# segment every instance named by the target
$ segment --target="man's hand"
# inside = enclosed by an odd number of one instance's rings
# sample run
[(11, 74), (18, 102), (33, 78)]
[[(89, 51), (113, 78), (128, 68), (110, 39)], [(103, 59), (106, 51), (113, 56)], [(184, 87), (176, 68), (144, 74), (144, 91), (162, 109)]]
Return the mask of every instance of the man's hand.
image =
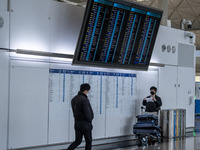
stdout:
[(152, 98), (155, 103), (156, 101), (155, 95), (152, 95)]

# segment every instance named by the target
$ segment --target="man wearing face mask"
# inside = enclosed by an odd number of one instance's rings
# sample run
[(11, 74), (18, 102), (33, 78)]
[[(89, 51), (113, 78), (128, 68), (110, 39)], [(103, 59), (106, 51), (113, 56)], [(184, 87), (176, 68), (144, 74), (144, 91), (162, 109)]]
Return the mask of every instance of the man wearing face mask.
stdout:
[(159, 109), (162, 105), (162, 101), (160, 97), (156, 95), (157, 91), (157, 88), (153, 86), (150, 88), (150, 93), (151, 95), (146, 97), (145, 99), (144, 97), (143, 104), (145, 107), (146, 105), (146, 110), (144, 111), (149, 112), (158, 112)]
[(90, 85), (86, 83), (85, 83), (80, 86), (80, 90), (77, 95), (73, 98), (71, 102), (75, 124), (74, 129), (75, 127), (75, 141), (69, 146), (67, 150), (73, 150), (81, 144), (84, 135), (86, 145), (85, 148), (85, 150), (91, 150), (92, 148), (92, 131), (93, 127), (92, 125), (92, 121), (94, 117), (93, 111), (89, 101), (87, 95), (90, 90)]

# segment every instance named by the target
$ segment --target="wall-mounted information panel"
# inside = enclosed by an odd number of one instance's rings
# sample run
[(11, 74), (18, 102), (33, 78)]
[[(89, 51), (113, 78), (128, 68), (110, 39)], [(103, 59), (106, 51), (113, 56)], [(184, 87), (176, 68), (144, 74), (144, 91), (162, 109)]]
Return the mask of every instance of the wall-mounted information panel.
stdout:
[(134, 69), (147, 70), (149, 64), (157, 34), (159, 28), (160, 22), (162, 15), (162, 11), (139, 5), (136, 3), (131, 3), (120, 0), (89, 0), (86, 10), (82, 28), (76, 50), (74, 55), (73, 64), (84, 65), (92, 65), (105, 67), (124, 68)]
[(113, 72), (91, 71), (77, 70), (55, 69), (50, 69), (49, 72), (49, 135), (49, 139), (50, 143), (63, 142), (74, 140), (74, 121), (71, 110), (71, 100), (78, 92), (82, 83), (88, 83), (92, 86), (88, 96), (89, 99), (94, 112), (94, 116), (93, 125), (94, 125), (93, 136), (95, 138), (100, 138), (117, 136), (124, 135), (128, 135), (132, 134), (132, 126), (135, 120), (135, 104), (137, 87), (136, 83), (137, 81), (136, 74), (132, 73), (117, 73)]

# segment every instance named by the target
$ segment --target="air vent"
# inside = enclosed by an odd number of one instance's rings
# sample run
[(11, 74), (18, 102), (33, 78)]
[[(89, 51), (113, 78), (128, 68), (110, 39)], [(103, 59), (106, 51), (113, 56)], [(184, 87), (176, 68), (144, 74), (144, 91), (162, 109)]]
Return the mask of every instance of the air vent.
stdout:
[(178, 46), (178, 66), (183, 67), (187, 67), (194, 68), (194, 55), (195, 57), (194, 52), (194, 48), (196, 48), (192, 45), (185, 44), (179, 43)]

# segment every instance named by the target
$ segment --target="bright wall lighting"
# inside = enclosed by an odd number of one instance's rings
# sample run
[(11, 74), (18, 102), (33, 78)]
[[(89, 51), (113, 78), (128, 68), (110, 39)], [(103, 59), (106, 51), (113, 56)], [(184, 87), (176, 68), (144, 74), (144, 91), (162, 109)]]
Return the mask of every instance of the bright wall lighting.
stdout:
[(66, 54), (56, 53), (47, 52), (39, 51), (29, 50), (17, 49), (16, 52), (18, 54), (24, 54), (29, 55), (42, 56), (51, 57), (64, 58), (73, 59), (73, 55)]
[(136, 0), (137, 2), (146, 1), (150, 1), (148, 0)]
[(19, 49), (12, 49), (0, 48), (0, 50), (5, 50), (9, 52), (11, 52), (10, 55), (12, 57), (29, 58), (27, 59), (44, 59), (44, 57), (52, 58), (54, 59), (67, 61), (71, 61), (73, 59), (73, 55), (69, 54), (58, 53), (54, 53), (42, 51), (31, 50)]
[(195, 82), (200, 82), (200, 76), (196, 76), (195, 78)]
[(11, 41), (11, 48), (13, 49), (17, 49), (32, 50), (47, 51), (48, 51), (49, 47), (44, 40), (39, 38), (38, 36), (37, 39), (37, 40), (28, 39), (24, 40), (23, 38), (19, 38), (19, 37)]

